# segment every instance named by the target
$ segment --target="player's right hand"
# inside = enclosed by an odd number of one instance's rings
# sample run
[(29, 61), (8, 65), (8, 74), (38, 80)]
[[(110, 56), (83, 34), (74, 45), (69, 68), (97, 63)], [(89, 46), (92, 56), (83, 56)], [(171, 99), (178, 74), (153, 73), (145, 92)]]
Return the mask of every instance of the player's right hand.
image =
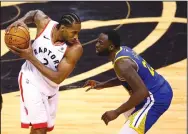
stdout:
[(29, 47), (25, 49), (20, 49), (12, 45), (7, 47), (9, 48), (9, 50), (13, 53), (25, 59), (30, 61), (33, 60), (34, 57), (32, 48), (31, 44), (32, 45), (30, 40), (29, 45)]
[(22, 21), (20, 20), (18, 20), (16, 21), (7, 27), (5, 31), (7, 33), (12, 27), (16, 27), (15, 29), (15, 33), (17, 30), (18, 25), (19, 26), (23, 26), (24, 28), (28, 29), (27, 25)]
[(102, 89), (103, 84), (104, 83), (93, 80), (90, 80), (86, 81), (83, 87), (83, 88), (89, 86), (90, 86), (86, 91), (86, 92), (92, 89), (97, 89), (98, 90)]

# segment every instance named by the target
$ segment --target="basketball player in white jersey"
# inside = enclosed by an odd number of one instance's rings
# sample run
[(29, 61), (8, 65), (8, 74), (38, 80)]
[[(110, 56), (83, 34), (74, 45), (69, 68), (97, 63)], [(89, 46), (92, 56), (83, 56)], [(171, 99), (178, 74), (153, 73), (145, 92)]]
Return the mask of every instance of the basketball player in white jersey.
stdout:
[(79, 18), (76, 14), (72, 13), (63, 15), (59, 22), (54, 21), (41, 11), (39, 10), (34, 10), (28, 12), (25, 16), (21, 18), (12, 24), (7, 28), (7, 32), (12, 26), (17, 26), (19, 25), (26, 26), (26, 24), (35, 23), (37, 28), (37, 34), (33, 44), (30, 43), (29, 49), (19, 49), (13, 46), (9, 46), (11, 51), (21, 57), (26, 59), (26, 62), (22, 66), (19, 76), (18, 81), (21, 94), (21, 128), (28, 128), (32, 125), (30, 134), (45, 134), (49, 131), (53, 130), (56, 115), (59, 84), (65, 80), (73, 70), (77, 62), (80, 58), (83, 52), (82, 46), (78, 39), (78, 34), (81, 29), (81, 22)]

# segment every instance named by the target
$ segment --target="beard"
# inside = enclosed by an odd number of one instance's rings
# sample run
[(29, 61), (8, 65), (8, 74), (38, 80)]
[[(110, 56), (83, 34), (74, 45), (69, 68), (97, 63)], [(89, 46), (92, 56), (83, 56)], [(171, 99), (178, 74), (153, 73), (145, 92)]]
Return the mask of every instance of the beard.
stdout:
[(66, 44), (69, 46), (76, 44), (80, 44), (80, 42), (77, 38), (76, 40), (74, 39), (66, 41)]
[(104, 50), (100, 52), (97, 52), (97, 55), (100, 56), (109, 56), (110, 55), (110, 51), (107, 49)]

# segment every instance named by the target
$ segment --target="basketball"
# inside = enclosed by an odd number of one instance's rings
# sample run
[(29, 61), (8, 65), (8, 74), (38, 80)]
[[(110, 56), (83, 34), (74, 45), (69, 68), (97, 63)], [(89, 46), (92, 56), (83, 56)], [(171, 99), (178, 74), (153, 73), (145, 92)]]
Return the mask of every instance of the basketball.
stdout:
[(12, 45), (17, 47), (21, 49), (25, 49), (29, 47), (30, 36), (29, 32), (26, 28), (22, 26), (18, 26), (16, 32), (15, 29), (17, 27), (12, 26), (14, 27), (11, 27), (9, 31), (5, 33), (5, 42), (7, 46), (12, 46)]

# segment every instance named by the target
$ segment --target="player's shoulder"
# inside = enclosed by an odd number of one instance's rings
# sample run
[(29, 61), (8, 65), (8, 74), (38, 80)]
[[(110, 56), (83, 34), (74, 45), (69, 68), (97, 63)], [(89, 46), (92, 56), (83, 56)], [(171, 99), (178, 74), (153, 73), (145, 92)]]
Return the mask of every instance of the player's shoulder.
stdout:
[(67, 50), (65, 54), (66, 57), (70, 59), (75, 60), (79, 59), (83, 53), (83, 48), (81, 44), (80, 43), (76, 43), (76, 44), (69, 46), (67, 46)]
[(73, 50), (71, 52), (79, 55), (83, 53), (83, 48), (81, 44), (79, 43), (77, 43), (73, 45), (71, 49)]
[(69, 50), (73, 51), (77, 51), (83, 49), (83, 48), (79, 40), (77, 40), (72, 44), (68, 44), (68, 46)]
[(124, 46), (122, 46), (119, 51), (119, 52), (116, 56), (114, 60), (114, 68), (122, 68), (123, 66), (123, 69), (132, 67), (136, 69), (137, 71), (138, 67), (137, 63), (134, 59), (133, 56), (131, 50), (132, 52), (132, 49), (128, 47)]
[(47, 25), (51, 22), (52, 22), (54, 21), (50, 18), (45, 18), (41, 21), (40, 28), (42, 29), (46, 28)]
[(121, 46), (119, 50), (117, 52), (115, 56), (115, 60), (120, 60), (118, 59), (126, 58), (130, 56), (130, 50), (128, 50), (125, 46)]
[(133, 62), (132, 61), (129, 57), (122, 57), (120, 58), (115, 60), (114, 63), (114, 67), (123, 66), (125, 65), (127, 67), (131, 66)]

